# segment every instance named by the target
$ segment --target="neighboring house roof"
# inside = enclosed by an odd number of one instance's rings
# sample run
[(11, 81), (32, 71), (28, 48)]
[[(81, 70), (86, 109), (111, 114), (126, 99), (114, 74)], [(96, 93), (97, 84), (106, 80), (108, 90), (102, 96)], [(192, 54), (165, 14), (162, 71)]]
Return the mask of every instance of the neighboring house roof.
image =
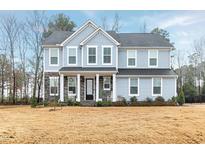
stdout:
[(117, 71), (115, 67), (85, 67), (87, 68), (83, 67), (63, 67), (58, 71), (62, 72), (66, 71), (67, 72), (71, 72), (76, 71), (74, 72), (79, 71), (86, 71), (84, 72), (89, 71), (87, 72), (94, 71), (100, 71), (98, 72), (103, 71)]
[(60, 44), (75, 32), (65, 31), (54, 31), (51, 35), (44, 40), (43, 45), (53, 45)]
[(152, 69), (154, 68), (148, 69), (121, 69), (119, 68), (118, 70), (119, 74), (117, 75), (140, 75), (147, 76), (151, 75), (149, 76), (158, 75), (165, 75), (169, 76), (169, 75), (173, 76), (177, 76), (177, 74), (171, 69), (154, 69), (156, 68)]

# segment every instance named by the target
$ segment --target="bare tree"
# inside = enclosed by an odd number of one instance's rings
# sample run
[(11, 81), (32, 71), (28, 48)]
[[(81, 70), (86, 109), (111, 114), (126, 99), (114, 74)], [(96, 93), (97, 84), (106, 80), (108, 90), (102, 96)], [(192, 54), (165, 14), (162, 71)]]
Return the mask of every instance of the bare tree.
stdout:
[(140, 30), (142, 33), (147, 33), (147, 25), (146, 21), (144, 21), (142, 27), (141, 26)]
[(17, 37), (19, 33), (20, 29), (20, 25), (17, 21), (16, 17), (14, 16), (10, 16), (3, 18), (2, 23), (2, 31), (6, 40), (6, 43), (8, 43), (8, 49), (10, 52), (10, 60), (12, 67), (12, 78), (13, 82), (12, 86), (13, 86), (12, 96), (12, 100), (13, 104), (15, 104), (16, 88), (16, 84), (15, 67), (15, 56)]
[(118, 14), (116, 13), (114, 17), (114, 23), (113, 21), (112, 31), (119, 32), (119, 31), (121, 27), (120, 22), (120, 18)]
[(107, 18), (105, 16), (103, 17), (102, 17), (101, 21), (102, 19), (102, 27), (104, 30), (108, 30)]
[(36, 97), (37, 86), (39, 82), (40, 82), (38, 77), (40, 72), (41, 74), (42, 72), (40, 68), (43, 66), (41, 65), (43, 53), (42, 43), (43, 39), (43, 32), (45, 31), (46, 27), (46, 19), (45, 12), (43, 11), (33, 11), (32, 13), (27, 20), (26, 25), (27, 31), (29, 32), (27, 35), (27, 41), (30, 47), (34, 53), (33, 59), (34, 71), (34, 82), (33, 93), (33, 97)]

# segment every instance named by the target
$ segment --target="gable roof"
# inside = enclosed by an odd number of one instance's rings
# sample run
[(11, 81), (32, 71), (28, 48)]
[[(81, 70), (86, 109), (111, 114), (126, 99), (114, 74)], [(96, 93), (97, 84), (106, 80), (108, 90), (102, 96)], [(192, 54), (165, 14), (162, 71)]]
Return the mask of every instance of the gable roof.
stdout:
[(121, 45), (120, 44), (117, 40), (114, 39), (116, 38), (114, 38), (101, 28), (99, 28), (92, 33), (86, 38), (82, 41), (81, 41), (80, 45), (84, 45), (86, 43), (91, 39), (92, 39), (100, 30), (105, 37), (106, 37), (111, 41), (117, 45)]

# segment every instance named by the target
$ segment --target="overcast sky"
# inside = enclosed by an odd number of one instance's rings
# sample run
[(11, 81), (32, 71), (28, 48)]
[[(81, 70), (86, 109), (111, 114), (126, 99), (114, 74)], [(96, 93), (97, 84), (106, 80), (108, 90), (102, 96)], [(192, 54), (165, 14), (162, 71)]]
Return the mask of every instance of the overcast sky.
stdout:
[[(112, 24), (115, 13), (117, 13), (120, 17), (120, 23), (121, 27), (120, 32), (139, 32), (142, 28), (143, 23), (146, 22), (147, 26), (147, 31), (150, 32), (153, 28), (158, 27), (162, 28), (168, 31), (170, 34), (171, 41), (175, 43), (175, 47), (180, 50), (183, 50), (187, 55), (187, 51), (191, 50), (194, 40), (198, 39), (201, 37), (205, 36), (205, 11), (46, 11), (48, 17), (58, 13), (62, 12), (69, 16), (77, 25), (78, 27), (83, 24), (86, 20), (90, 19), (94, 21), (96, 24), (101, 25), (102, 23), (102, 18), (105, 17), (107, 18), (108, 25)], [(0, 11), (0, 17), (5, 16), (11, 13), (16, 15), (19, 19), (24, 20), (27, 15), (29, 11)]]

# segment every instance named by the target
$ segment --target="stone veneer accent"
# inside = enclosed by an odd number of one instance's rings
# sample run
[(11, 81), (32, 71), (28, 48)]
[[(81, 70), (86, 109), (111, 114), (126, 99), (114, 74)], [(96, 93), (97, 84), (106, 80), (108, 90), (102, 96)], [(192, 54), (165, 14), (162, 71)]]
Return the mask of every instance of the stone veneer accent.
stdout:
[(85, 87), (84, 89), (84, 83), (85, 81), (84, 76), (81, 76), (80, 79), (80, 99), (81, 101), (84, 100), (84, 91)]
[[(44, 72), (44, 79), (45, 83), (44, 84), (45, 88), (44, 89), (45, 101), (58, 100), (59, 100), (60, 96), (60, 77), (58, 72)], [(55, 77), (59, 77), (58, 84), (59, 82), (58, 87), (58, 95), (56, 96), (50, 96), (50, 82), (49, 77), (53, 77), (51, 76)]]
[(104, 90), (103, 87), (103, 76), (100, 76), (99, 79), (99, 98), (103, 100), (112, 100), (112, 76), (111, 79), (111, 89), (109, 90)]

